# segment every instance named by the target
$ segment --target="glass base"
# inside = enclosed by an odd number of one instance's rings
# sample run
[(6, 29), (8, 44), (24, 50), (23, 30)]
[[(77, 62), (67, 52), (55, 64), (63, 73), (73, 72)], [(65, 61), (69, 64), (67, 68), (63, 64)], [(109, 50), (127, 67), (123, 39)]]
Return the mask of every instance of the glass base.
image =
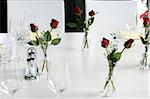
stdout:
[(89, 48), (83, 48), (82, 51), (89, 51), (91, 49)]
[(89, 50), (90, 46), (89, 42), (90, 43), (89, 37), (88, 39), (88, 36), (84, 36), (83, 38), (82, 45), (82, 51), (87, 50)]
[(143, 70), (150, 70), (150, 65), (144, 65), (144, 66), (140, 64), (138, 65), (138, 69)]
[(140, 61), (139, 66), (138, 64), (138, 69), (149, 69), (150, 71), (150, 65), (149, 58), (147, 54), (143, 54), (143, 56), (141, 60)]
[(102, 91), (101, 94), (102, 97), (110, 97), (115, 95), (116, 91), (112, 91), (114, 92), (110, 91), (108, 92)]
[[(105, 84), (106, 85), (102, 92), (102, 96), (104, 97), (108, 97), (113, 95), (115, 92), (115, 88), (113, 80), (107, 80)], [(108, 81), (108, 82), (107, 83), (107, 81)]]

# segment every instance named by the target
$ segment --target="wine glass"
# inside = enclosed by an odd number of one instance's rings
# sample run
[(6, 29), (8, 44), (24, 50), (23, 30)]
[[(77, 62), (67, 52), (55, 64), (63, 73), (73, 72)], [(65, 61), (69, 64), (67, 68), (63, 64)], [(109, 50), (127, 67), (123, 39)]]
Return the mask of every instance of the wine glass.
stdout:
[(23, 12), (23, 16), (19, 18), (15, 19), (9, 19), (8, 24), (8, 30), (11, 34), (12, 38), (13, 36), (14, 38), (20, 46), (21, 45), (22, 45), (26, 47), (26, 45), (30, 37), (30, 23), (35, 23), (36, 21), (35, 11), (34, 10), (32, 11), (25, 11)]
[(5, 34), (1, 34), (0, 39), (0, 45), (1, 43), (0, 50), (0, 59), (1, 61), (7, 59), (8, 60), (12, 57), (14, 53), (13, 53), (15, 49), (14, 50), (15, 45), (13, 44), (14, 42), (12, 38), (8, 33), (3, 33)]
[(15, 20), (11, 20), (11, 24), (10, 22), (11, 27), (9, 28), (11, 28), (10, 31), (11, 35), (16, 41), (19, 45), (25, 45), (29, 36), (29, 30), (26, 26), (25, 28), (25, 23), (22, 19), (19, 19)]
[(68, 68), (68, 63), (66, 61), (55, 59), (57, 60), (53, 60), (49, 61), (49, 69), (47, 79), (49, 88), (56, 94), (57, 94), (57, 99), (59, 98), (59, 95), (67, 89), (69, 85), (70, 81), (69, 73)]
[(20, 88), (21, 90), (21, 88), (23, 84), (22, 75), (21, 77), (20, 69), (18, 65), (19, 63), (17, 62), (21, 60), (18, 59), (16, 58), (14, 59), (8, 60), (6, 59), (1, 61), (0, 64), (0, 90), (6, 94), (10, 96), (13, 96)]

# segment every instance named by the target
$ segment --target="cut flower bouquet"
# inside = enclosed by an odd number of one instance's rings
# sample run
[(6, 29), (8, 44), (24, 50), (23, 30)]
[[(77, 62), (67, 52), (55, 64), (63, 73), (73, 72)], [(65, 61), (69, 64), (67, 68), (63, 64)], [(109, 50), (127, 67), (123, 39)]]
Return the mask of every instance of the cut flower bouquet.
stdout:
[(150, 41), (150, 19), (148, 14), (148, 10), (146, 10), (141, 16), (140, 14), (140, 19), (144, 20), (143, 21), (143, 24), (145, 31), (143, 35), (144, 36), (140, 36), (141, 41), (145, 48), (145, 51), (140, 62), (140, 68), (147, 68), (147, 66), (150, 70), (150, 63), (148, 58), (148, 54)]
[(74, 28), (74, 27), (79, 28), (83, 28), (83, 30), (85, 34), (83, 40), (83, 48), (81, 49), (83, 49), (87, 48), (88, 50), (89, 46), (88, 33), (90, 26), (93, 24), (94, 20), (94, 16), (98, 13), (92, 10), (88, 13), (88, 18), (84, 20), (83, 21), (82, 15), (83, 11), (79, 8), (81, 7), (76, 6), (78, 7), (75, 7), (73, 10), (74, 15), (75, 13), (76, 18), (75, 22), (71, 22), (67, 23), (67, 26)]
[(104, 83), (103, 94), (101, 95), (106, 96), (107, 96), (113, 93), (113, 91), (114, 93), (116, 89), (115, 88), (114, 82), (112, 76), (113, 78), (113, 73), (115, 66), (116, 68), (116, 63), (119, 62), (120, 58), (121, 60), (122, 53), (123, 53), (125, 49), (127, 49), (131, 48), (132, 44), (134, 41), (135, 40), (131, 39), (127, 40), (124, 44), (124, 48), (120, 51), (119, 52), (117, 44), (115, 44), (109, 40), (105, 38), (103, 38), (102, 42), (101, 40), (101, 45), (106, 51), (106, 53), (105, 53), (108, 63), (109, 70), (108, 77), (106, 80), (105, 85)]
[(42, 73), (45, 67), (48, 73), (48, 65), (47, 54), (48, 46), (51, 45), (58, 45), (60, 43), (61, 39), (57, 33), (56, 35), (58, 36), (54, 38), (52, 36), (52, 30), (57, 28), (59, 23), (56, 19), (52, 19), (50, 23), (50, 30), (45, 31), (41, 32), (38, 31), (38, 26), (37, 26), (33, 23), (30, 24), (30, 28), (32, 33), (35, 33), (35, 38), (37, 39), (29, 41), (28, 44), (34, 46), (40, 46), (42, 50), (44, 55), (44, 59), (42, 68), (41, 72), (42, 70)]

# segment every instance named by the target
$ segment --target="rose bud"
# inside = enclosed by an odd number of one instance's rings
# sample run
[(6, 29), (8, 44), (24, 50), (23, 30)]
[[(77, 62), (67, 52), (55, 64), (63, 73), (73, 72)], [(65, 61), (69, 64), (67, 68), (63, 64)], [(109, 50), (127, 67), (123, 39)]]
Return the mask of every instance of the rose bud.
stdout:
[(58, 27), (59, 22), (57, 20), (53, 19), (52, 18), (52, 22), (51, 20), (50, 26), (54, 29)]
[(34, 24), (32, 22), (30, 25), (32, 33), (33, 32), (34, 32), (38, 31), (38, 27)]
[(91, 17), (95, 15), (95, 11), (91, 10), (88, 14), (90, 15), (88, 16), (92, 16)]
[(125, 49), (126, 48), (130, 48), (132, 44), (134, 41), (133, 39), (131, 39), (127, 40), (124, 44)]
[(147, 16), (148, 16), (148, 10), (146, 10), (141, 16), (140, 14), (140, 19), (142, 19)]
[(103, 38), (102, 42), (101, 40), (101, 45), (102, 47), (107, 48), (109, 44), (109, 40), (105, 38)]
[(149, 26), (150, 26), (150, 18), (146, 17), (143, 18), (144, 23), (143, 21), (144, 27)]
[(73, 9), (73, 13), (78, 14), (76, 15), (81, 15), (82, 13), (82, 9), (81, 11), (80, 7), (76, 6), (78, 7), (76, 7)]

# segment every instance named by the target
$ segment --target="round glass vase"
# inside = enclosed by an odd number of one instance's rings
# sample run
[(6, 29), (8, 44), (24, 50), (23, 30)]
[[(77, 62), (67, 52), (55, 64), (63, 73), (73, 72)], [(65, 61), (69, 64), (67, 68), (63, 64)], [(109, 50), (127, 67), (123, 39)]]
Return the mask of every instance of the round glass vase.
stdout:
[(149, 59), (150, 61), (148, 53), (149, 51), (149, 45), (145, 45), (145, 50), (143, 54), (142, 55), (142, 59), (140, 60), (139, 69), (150, 69), (150, 63)]
[(82, 51), (87, 50), (90, 48), (90, 40), (88, 34), (86, 33), (83, 38), (82, 43)]
[(109, 63), (109, 68), (108, 77), (106, 79), (102, 93), (102, 96), (105, 97), (112, 96), (116, 90), (114, 83), (113, 73), (114, 69), (114, 68), (116, 64), (114, 64), (113, 68), (112, 65), (111, 67)]

